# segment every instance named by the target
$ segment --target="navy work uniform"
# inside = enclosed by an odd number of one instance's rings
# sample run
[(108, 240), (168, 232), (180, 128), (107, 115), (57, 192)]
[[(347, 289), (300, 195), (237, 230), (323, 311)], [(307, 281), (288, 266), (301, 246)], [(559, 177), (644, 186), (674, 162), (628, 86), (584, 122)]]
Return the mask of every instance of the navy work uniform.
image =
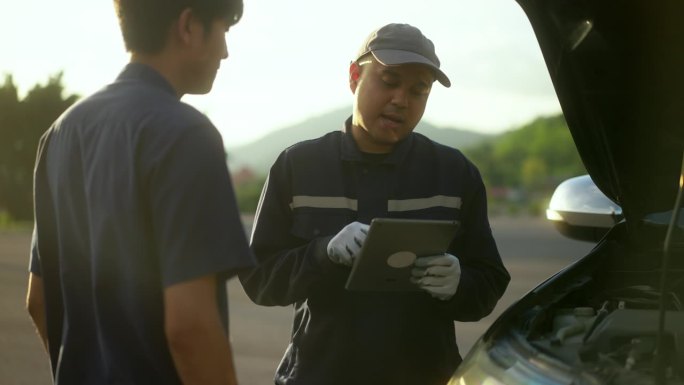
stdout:
[[(208, 119), (192, 107), (179, 101), (174, 89), (158, 72), (142, 64), (128, 64), (115, 82), (73, 106), (59, 118), (41, 139), (35, 175), (35, 205), (36, 225), (29, 271), (42, 277), (45, 293), (49, 348), (55, 384), (180, 384), (164, 333), (163, 290), (170, 285), (216, 273), (220, 283), (241, 268), (252, 266), (253, 261), (239, 217), (220, 135)], [(227, 328), (227, 307), (225, 285), (219, 285), (219, 305)]]
[[(436, 143), (417, 133), (412, 133), (387, 154), (363, 154), (356, 146), (347, 120), (344, 130), (330, 133), (320, 138), (299, 143), (283, 151), (272, 167), (259, 206), (250, 244), (259, 262), (254, 270), (240, 276), (243, 286), (252, 300), (261, 305), (294, 305), (295, 314), (291, 341), (276, 374), (275, 383), (300, 385), (319, 384), (444, 384), (461, 361), (455, 338), (454, 321), (476, 321), (490, 313), (511, 279), (500, 258), (487, 218), (485, 189), (478, 171), (458, 150)], [(409, 293), (378, 293), (345, 291), (344, 286), (350, 270), (329, 260), (326, 247), (331, 238), (346, 225), (356, 220), (368, 224), (375, 217), (459, 220), (463, 226), (448, 251), (460, 259), (462, 274), (456, 294), (448, 302), (435, 299), (425, 292)]]

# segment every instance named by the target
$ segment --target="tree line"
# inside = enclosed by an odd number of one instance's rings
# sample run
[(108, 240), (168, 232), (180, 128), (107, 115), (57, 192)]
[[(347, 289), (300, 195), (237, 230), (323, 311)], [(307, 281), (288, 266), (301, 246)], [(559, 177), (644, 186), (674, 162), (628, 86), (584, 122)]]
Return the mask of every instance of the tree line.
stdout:
[(488, 141), (462, 150), (478, 167), (488, 190), (492, 192), (504, 190), (509, 192), (508, 196), (490, 196), (491, 206), (503, 205), (509, 208), (526, 209), (534, 213), (540, 213), (545, 207), (556, 186), (565, 179), (587, 173), (575, 146), (573, 139), (562, 114), (552, 116), (540, 117), (519, 128), (501, 134)]
[(487, 184), (493, 186), (515, 186), (531, 190), (545, 189), (550, 185), (555, 187), (557, 183), (569, 177), (586, 173), (564, 118), (560, 115), (538, 118), (530, 123), (519, 128), (499, 135), (491, 140), (469, 148), (464, 149), (464, 153), (478, 166)]
[[(563, 116), (559, 114), (554, 116), (540, 117), (523, 126), (495, 136), (483, 142), (461, 149), (464, 153), (479, 169), (488, 192), (491, 211), (499, 213), (524, 212), (535, 214), (542, 214), (555, 187), (565, 179), (586, 173)], [(253, 180), (241, 186), (235, 186), (240, 207), (243, 212), (255, 212), (265, 178), (259, 176)]]
[(18, 90), (11, 75), (6, 75), (3, 83), (0, 87), (0, 215), (7, 216), (16, 221), (28, 221), (33, 219), (32, 200), (33, 170), (38, 142), (41, 136), (59, 115), (78, 99), (77, 95), (65, 96), (62, 81), (62, 72), (50, 77), (45, 84), (38, 84), (28, 91), (24, 97), (20, 99)]
[[(554, 187), (564, 179), (587, 173), (579, 157), (564, 119), (562, 115), (539, 118), (524, 126), (499, 135), (487, 141), (461, 150), (479, 167), (489, 193), (493, 208), (500, 204), (518, 204), (541, 207), (549, 197)], [(0, 223), (3, 216), (15, 221), (32, 221), (32, 178), (37, 146), (40, 137), (59, 115), (78, 99), (77, 95), (65, 95), (61, 72), (50, 77), (45, 84), (37, 84), (21, 98), (11, 75), (6, 76), (0, 88)], [(259, 176), (254, 180), (235, 185), (239, 207), (244, 212), (254, 212), (265, 177)], [(508, 195), (496, 194), (497, 191), (506, 191)]]

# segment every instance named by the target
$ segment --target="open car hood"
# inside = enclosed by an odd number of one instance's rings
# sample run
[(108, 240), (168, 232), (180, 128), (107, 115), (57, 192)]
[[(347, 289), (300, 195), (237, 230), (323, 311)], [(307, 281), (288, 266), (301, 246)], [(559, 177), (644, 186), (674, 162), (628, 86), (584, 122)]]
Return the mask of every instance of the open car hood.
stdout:
[(565, 117), (585, 167), (600, 190), (622, 207), (628, 226), (635, 228), (647, 214), (672, 210), (679, 184), (684, 138), (684, 0), (517, 0), (528, 16), (538, 40)]

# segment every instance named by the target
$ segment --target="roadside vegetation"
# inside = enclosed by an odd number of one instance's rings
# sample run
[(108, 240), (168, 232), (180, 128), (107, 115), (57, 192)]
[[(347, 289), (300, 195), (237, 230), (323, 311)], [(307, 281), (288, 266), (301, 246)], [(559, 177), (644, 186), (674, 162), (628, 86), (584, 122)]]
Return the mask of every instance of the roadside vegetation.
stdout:
[(33, 169), (38, 141), (43, 133), (58, 116), (78, 99), (77, 95), (64, 96), (64, 88), (62, 84), (62, 74), (60, 73), (49, 78), (45, 84), (37, 84), (21, 98), (10, 74), (6, 76), (0, 88), (0, 228), (30, 227), (33, 219), (32, 198)]
[(563, 116), (559, 115), (541, 117), (519, 128), (505, 132), (483, 143), (463, 150), (466, 155), (477, 165), (483, 177), (489, 196), (490, 211), (499, 214), (527, 213), (533, 215), (543, 214), (553, 191), (560, 182), (571, 177), (586, 174), (586, 170), (577, 152), (569, 130)]
[[(562, 114), (539, 118), (526, 125), (503, 133), (476, 145), (461, 149), (479, 168), (488, 190), (490, 210), (494, 215), (526, 214), (541, 215), (556, 185), (565, 179), (586, 173), (576, 150)], [(65, 95), (61, 72), (50, 77), (45, 84), (37, 84), (21, 98), (11, 75), (7, 75), (0, 87), (0, 229), (21, 228), (30, 228), (33, 219), (32, 206), (32, 175), (38, 141), (42, 134), (62, 112), (78, 100), (78, 95)], [(253, 173), (247, 178), (233, 179), (240, 211), (249, 215), (256, 210), (265, 176)]]

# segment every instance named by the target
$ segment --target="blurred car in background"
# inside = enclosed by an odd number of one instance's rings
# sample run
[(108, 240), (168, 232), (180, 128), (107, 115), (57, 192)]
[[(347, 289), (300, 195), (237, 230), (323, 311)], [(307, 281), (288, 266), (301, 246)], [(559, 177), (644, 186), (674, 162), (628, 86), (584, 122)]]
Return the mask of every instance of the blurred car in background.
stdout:
[(590, 253), (539, 285), (506, 310), (473, 347), (449, 382), (454, 385), (489, 384), (684, 384), (684, 213), (681, 208), (684, 174), (684, 0), (517, 0), (529, 18), (536, 35), (575, 144), (589, 174), (561, 183), (550, 202), (547, 216), (562, 233), (572, 238), (598, 242)]

